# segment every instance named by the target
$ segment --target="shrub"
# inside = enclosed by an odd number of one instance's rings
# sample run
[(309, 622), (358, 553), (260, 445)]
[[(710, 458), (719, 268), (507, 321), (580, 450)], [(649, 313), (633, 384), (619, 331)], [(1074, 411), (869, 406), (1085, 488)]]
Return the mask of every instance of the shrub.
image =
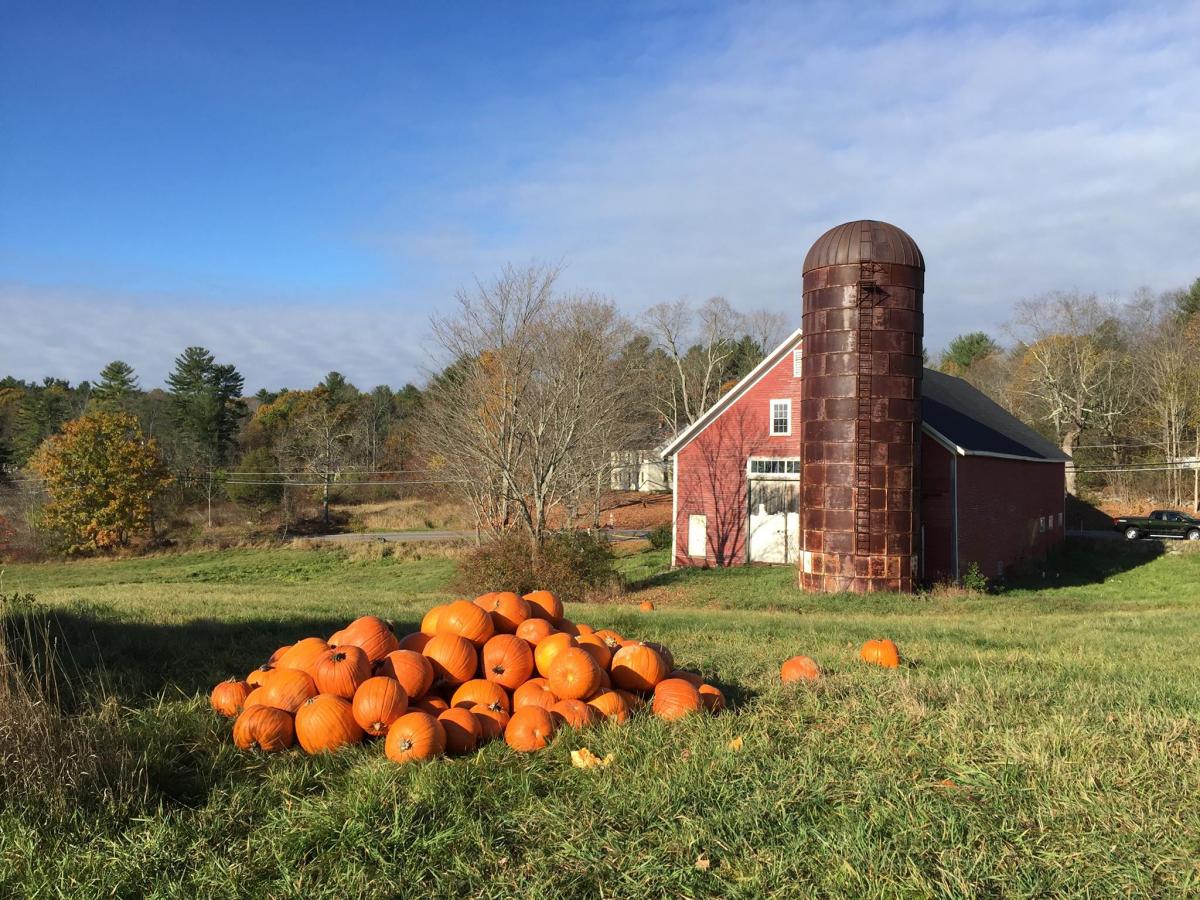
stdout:
[(226, 491), (230, 499), (241, 506), (250, 508), (260, 513), (278, 506), (282, 500), (284, 476), (278, 473), (279, 465), (274, 456), (266, 448), (258, 448), (247, 453), (233, 474), (233, 479), (226, 484)]
[(988, 579), (982, 572), (977, 562), (971, 562), (961, 580), (962, 587), (972, 592), (982, 593), (986, 593), (989, 587), (989, 583)]
[(672, 536), (672, 527), (668, 524), (658, 526), (650, 531), (647, 537), (653, 550), (662, 550), (667, 549), (671, 546)]
[(467, 553), (459, 563), (454, 587), (462, 592), (477, 595), (492, 590), (506, 589), (524, 593), (537, 589), (548, 590), (564, 602), (576, 602), (596, 591), (610, 587), (617, 579), (610, 542), (602, 535), (571, 531), (554, 534), (546, 538), (539, 558), (535, 565), (527, 535), (510, 532)]

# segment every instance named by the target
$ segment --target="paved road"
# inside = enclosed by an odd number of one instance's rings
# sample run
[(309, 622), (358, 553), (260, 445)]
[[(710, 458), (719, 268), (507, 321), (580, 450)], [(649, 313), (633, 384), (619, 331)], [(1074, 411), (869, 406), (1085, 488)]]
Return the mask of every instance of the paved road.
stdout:
[[(475, 531), (453, 531), (421, 530), (415, 531), (353, 533), (343, 533), (312, 536), (306, 539), (341, 543), (388, 542), (442, 542), (475, 540)], [(612, 541), (637, 539), (645, 537), (649, 532), (643, 530), (629, 529), (604, 530)]]

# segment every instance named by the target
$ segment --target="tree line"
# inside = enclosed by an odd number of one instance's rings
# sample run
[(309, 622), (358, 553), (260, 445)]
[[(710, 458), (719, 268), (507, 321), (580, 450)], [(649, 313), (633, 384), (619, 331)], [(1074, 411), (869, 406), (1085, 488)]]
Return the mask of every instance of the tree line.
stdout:
[[(328, 526), (331, 494), (354, 487), (426, 489), (452, 493), (471, 508), (482, 532), (523, 531), (536, 549), (554, 522), (586, 513), (599, 525), (601, 497), (609, 487), (615, 450), (652, 448), (699, 415), (785, 336), (783, 317), (762, 312), (739, 314), (725, 299), (659, 304), (636, 321), (621, 315), (609, 300), (587, 292), (562, 292), (556, 266), (508, 267), (493, 279), (457, 293), (455, 314), (431, 322), (439, 363), (423, 386), (358, 388), (334, 371), (312, 388), (246, 391), (243, 377), (235, 365), (198, 346), (183, 350), (161, 388), (143, 389), (138, 372), (120, 359), (106, 365), (95, 382), (0, 380), (0, 470), (13, 493), (27, 498), (27, 513), (64, 549), (81, 552), (120, 546), (181, 508), (200, 508), (211, 526), (213, 506), (229, 499), (262, 514), (277, 514), (285, 530), (299, 503), (317, 500), (321, 520)], [(92, 497), (96, 507), (127, 508), (125, 523), (113, 528), (99, 520), (109, 513), (57, 509), (54, 497), (70, 495), (75, 506), (84, 501), (70, 484), (74, 472), (96, 473), (103, 464), (142, 471), (144, 480), (123, 489), (137, 498)]]

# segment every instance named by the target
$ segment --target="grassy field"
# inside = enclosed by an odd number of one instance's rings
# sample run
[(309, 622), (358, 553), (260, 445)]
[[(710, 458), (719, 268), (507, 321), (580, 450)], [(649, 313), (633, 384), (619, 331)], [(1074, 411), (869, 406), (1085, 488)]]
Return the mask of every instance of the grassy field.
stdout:
[[(667, 573), (663, 554), (643, 553), (620, 562), (637, 587), (625, 604), (568, 607), (571, 618), (669, 644), (681, 666), (699, 670), (725, 688), (736, 709), (722, 716), (668, 725), (650, 719), (559, 736), (547, 752), (523, 757), (496, 743), (469, 757), (400, 769), (371, 745), (325, 758), (244, 756), (229, 744), (229, 723), (208, 712), (204, 695), (214, 681), (249, 669), (276, 646), (307, 634), (326, 635), (355, 615), (373, 611), (410, 630), (426, 607), (446, 599), (450, 559), (352, 561), (337, 551), (247, 550), (125, 561), (8, 567), (0, 577), (0, 592), (30, 592), (55, 609), (80, 679), (101, 678), (122, 703), (116, 715), (146, 783), (135, 801), (92, 798), (65, 812), (38, 809), (37, 798), (3, 798), (0, 810), (0, 896), (616, 896), (907, 896), (1184, 895), (1200, 891), (1200, 604), (1200, 554), (1129, 558), (1118, 545), (1055, 563), (1031, 585), (993, 596), (803, 597), (786, 569)], [(829, 672), (817, 687), (789, 691), (776, 683), (779, 663), (796, 652), (813, 655)], [(880, 634), (895, 638), (910, 664), (899, 671), (868, 669), (855, 660), (859, 643)], [(616, 757), (609, 769), (575, 770), (568, 752), (582, 746)], [(646, 596), (659, 606), (652, 614), (635, 610)]]

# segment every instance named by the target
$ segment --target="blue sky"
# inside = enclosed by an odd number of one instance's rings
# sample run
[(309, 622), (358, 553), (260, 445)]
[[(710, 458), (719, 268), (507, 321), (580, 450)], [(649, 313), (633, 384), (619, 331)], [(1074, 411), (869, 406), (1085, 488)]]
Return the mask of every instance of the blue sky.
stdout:
[(147, 386), (159, 385), (182, 347), (199, 342), (242, 369), (249, 387), (311, 384), (335, 367), (363, 387), (421, 379), (429, 314), (446, 309), (455, 289), (512, 261), (563, 260), (565, 287), (602, 291), (632, 316), (659, 300), (725, 295), (735, 306), (777, 309), (798, 323), (803, 252), (825, 228), (860, 216), (891, 220), (915, 236), (927, 256), (927, 343), (935, 349), (956, 333), (981, 327), (998, 333), (1015, 301), (1057, 288), (1116, 294), (1180, 286), (1200, 274), (1200, 4), (929, 3), (902, 6), (827, 4), (178, 4), (0, 3), (0, 373), (90, 378), (113, 357), (131, 362)]

